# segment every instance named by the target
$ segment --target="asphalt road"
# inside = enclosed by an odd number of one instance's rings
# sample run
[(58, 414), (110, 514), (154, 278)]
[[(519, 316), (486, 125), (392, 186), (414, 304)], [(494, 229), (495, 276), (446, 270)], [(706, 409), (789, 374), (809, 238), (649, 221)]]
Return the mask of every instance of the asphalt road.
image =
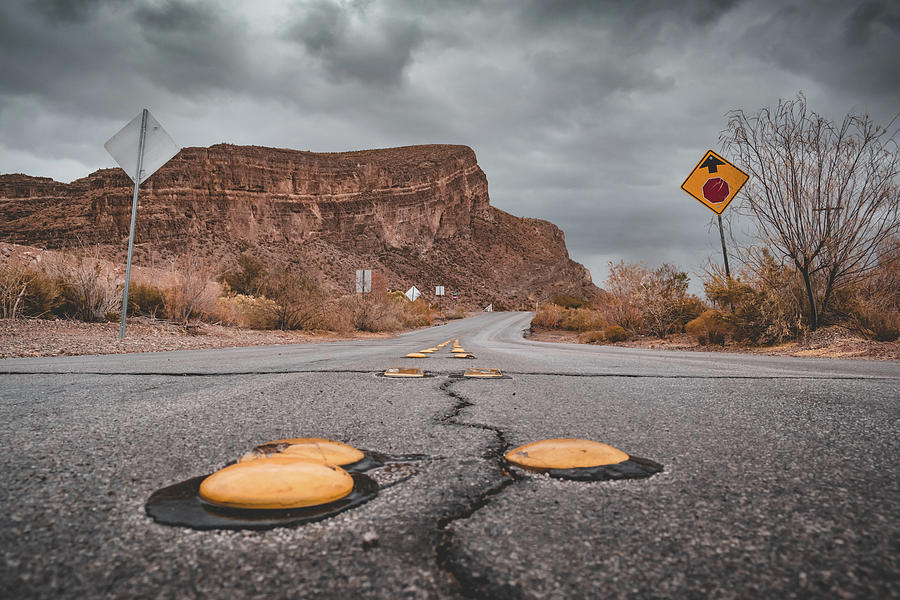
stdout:
[[(539, 343), (522, 339), (530, 313), (493, 313), (385, 340), (106, 356), (0, 360), (0, 416), (2, 476), (0, 522), (3, 557), (0, 597), (431, 598), (681, 598), (900, 597), (900, 363), (759, 357), (733, 354), (652, 351)], [(369, 472), (382, 486), (377, 498), (326, 521), (265, 531), (200, 531), (156, 524), (144, 513), (144, 503), (156, 489), (214, 471), (263, 441), (319, 435), (384, 453), (425, 455), (421, 459)], [(586, 437), (664, 464), (665, 472), (643, 480), (591, 483), (558, 480), (506, 468), (502, 453), (518, 445), (549, 437)], [(451, 359), (447, 348), (425, 360), (403, 359), (404, 354), (457, 337), (477, 360)], [(374, 374), (392, 366), (422, 366), (436, 376), (417, 380), (389, 380)], [(449, 378), (469, 366), (501, 368), (510, 379), (483, 381)]]

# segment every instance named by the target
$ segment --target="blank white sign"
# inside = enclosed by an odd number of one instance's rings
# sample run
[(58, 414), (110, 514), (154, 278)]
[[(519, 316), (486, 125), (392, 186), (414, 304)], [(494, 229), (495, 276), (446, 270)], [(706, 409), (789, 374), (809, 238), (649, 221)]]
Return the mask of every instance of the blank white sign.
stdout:
[[(144, 145), (141, 173), (138, 183), (142, 183), (179, 152), (180, 148), (148, 110), (147, 126)], [(142, 118), (141, 112), (137, 116), (106, 142), (104, 146), (108, 152), (125, 171), (133, 181), (137, 181), (136, 174)]]

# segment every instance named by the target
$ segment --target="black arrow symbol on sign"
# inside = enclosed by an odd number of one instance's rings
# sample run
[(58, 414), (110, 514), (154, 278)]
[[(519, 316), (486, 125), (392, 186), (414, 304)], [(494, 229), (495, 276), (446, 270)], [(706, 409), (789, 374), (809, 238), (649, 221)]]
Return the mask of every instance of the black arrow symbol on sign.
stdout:
[(704, 161), (700, 166), (700, 168), (707, 168), (709, 173), (716, 173), (719, 165), (723, 165), (726, 163), (713, 156), (715, 155), (710, 154)]

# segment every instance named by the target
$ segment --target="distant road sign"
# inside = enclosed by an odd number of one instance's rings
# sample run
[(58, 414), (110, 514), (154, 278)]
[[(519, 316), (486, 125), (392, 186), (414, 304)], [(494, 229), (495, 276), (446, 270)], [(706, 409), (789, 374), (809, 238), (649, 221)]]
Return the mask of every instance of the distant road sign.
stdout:
[(444, 296), (445, 294), (445, 290), (444, 286), (436, 286), (435, 291), (435, 296)]
[(421, 296), (421, 292), (413, 285), (405, 294), (410, 301), (414, 301)]
[(356, 293), (360, 294), (363, 293), (370, 293), (372, 290), (372, 270), (356, 270)]
[(682, 184), (681, 188), (715, 213), (720, 215), (737, 194), (749, 178), (746, 173), (730, 163), (710, 149), (704, 156)]
[[(133, 181), (139, 184), (144, 182), (157, 170), (177, 154), (180, 148), (172, 139), (157, 120), (147, 110), (146, 129), (143, 142), (143, 152), (140, 164), (138, 160), (139, 155), (143, 114), (139, 114), (106, 142), (104, 146), (108, 152)], [(137, 176), (138, 163), (141, 171), (139, 180)]]

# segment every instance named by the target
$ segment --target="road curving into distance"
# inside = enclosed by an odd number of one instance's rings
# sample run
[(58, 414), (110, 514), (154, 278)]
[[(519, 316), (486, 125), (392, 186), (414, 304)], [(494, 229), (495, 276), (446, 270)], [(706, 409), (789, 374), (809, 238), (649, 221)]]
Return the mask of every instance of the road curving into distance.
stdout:
[[(523, 339), (531, 313), (488, 313), (390, 339), (161, 353), (0, 360), (0, 422), (4, 487), (0, 516), (4, 557), (0, 593), (4, 597), (420, 597), (424, 598), (703, 597), (898, 597), (900, 569), (896, 555), (900, 518), (900, 362), (788, 358), (706, 352), (678, 352), (542, 343)], [(371, 451), (414, 458), (368, 472), (381, 488), (376, 498), (324, 521), (262, 531), (200, 531), (157, 524), (145, 514), (144, 503), (157, 489), (213, 472), (269, 440), (322, 436)], [(519, 445), (559, 436), (591, 439), (664, 465), (664, 471), (645, 479), (597, 482), (566, 481), (507, 467), (502, 455)], [(402, 357), (453, 339), (475, 359), (455, 359), (447, 345), (421, 360)], [(420, 367), (431, 377), (392, 380), (377, 375), (390, 367)], [(505, 379), (467, 380), (456, 376), (467, 367), (500, 368)]]

